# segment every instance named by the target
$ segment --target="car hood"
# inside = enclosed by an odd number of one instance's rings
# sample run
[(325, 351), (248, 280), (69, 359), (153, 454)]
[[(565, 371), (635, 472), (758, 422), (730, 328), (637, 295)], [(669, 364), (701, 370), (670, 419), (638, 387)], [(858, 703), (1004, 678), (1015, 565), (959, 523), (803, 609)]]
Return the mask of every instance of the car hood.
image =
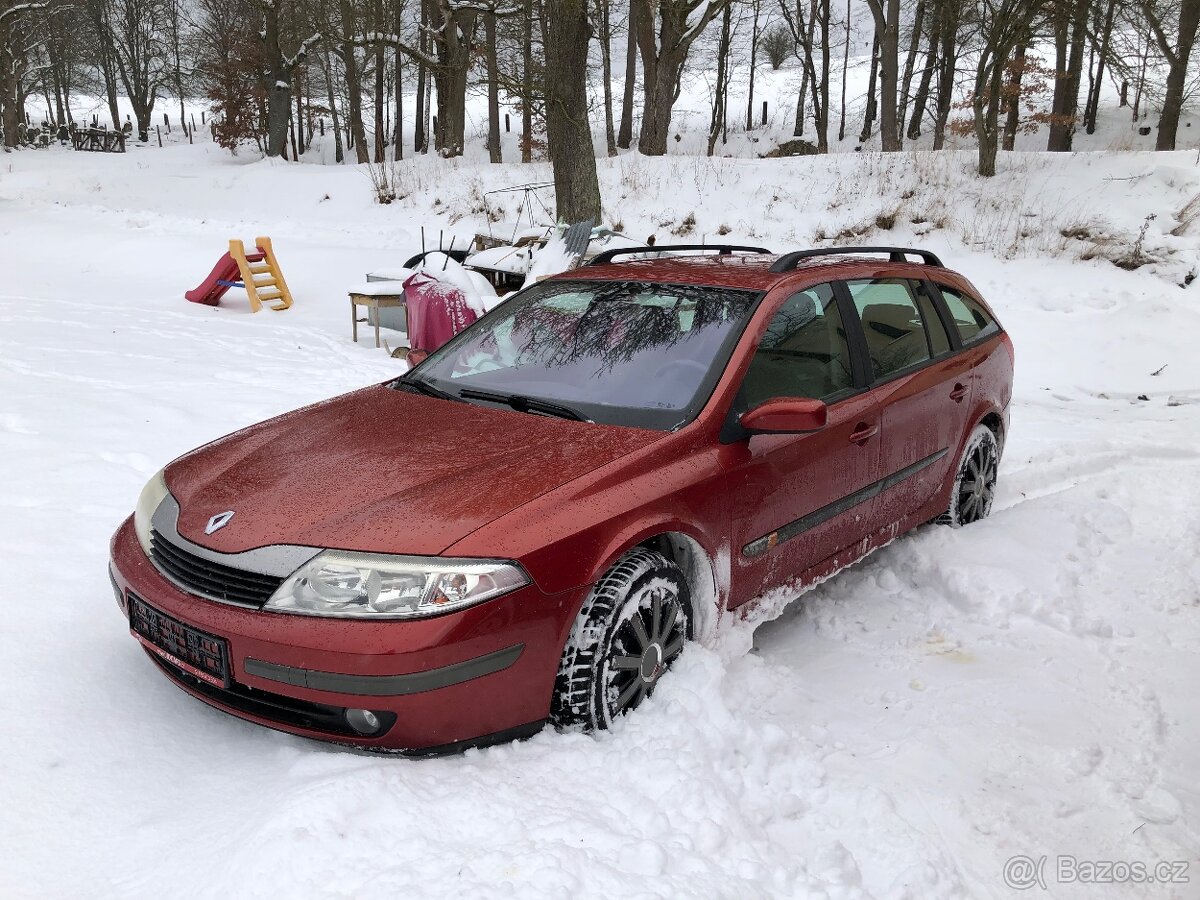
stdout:
[[(185, 455), (166, 468), (166, 483), (180, 506), (178, 529), (185, 538), (216, 551), (231, 553), (281, 543), (388, 553), (437, 554), (480, 527), (547, 492), (661, 438), (662, 432), (591, 424), (431, 398), (378, 385), (296, 411), (242, 430)], [(235, 513), (225, 526), (207, 536), (204, 529), (213, 516), (227, 511)]]

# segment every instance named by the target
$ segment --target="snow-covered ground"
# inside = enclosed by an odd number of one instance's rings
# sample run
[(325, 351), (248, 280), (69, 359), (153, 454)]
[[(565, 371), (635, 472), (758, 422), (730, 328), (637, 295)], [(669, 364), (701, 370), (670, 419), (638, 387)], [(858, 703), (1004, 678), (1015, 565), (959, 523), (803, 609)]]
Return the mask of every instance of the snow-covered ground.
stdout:
[[(1003, 870), (1010, 857), (1047, 855), (1051, 897), (1197, 897), (1200, 887), (1200, 315), (1195, 285), (1180, 288), (1200, 263), (1200, 240), (1183, 209), (1200, 191), (1194, 154), (1003, 155), (997, 180), (974, 179), (970, 153), (773, 161), (620, 158), (600, 163), (607, 214), (633, 235), (666, 238), (694, 213), (693, 239), (714, 235), (786, 249), (861, 228), (869, 240), (929, 245), (989, 296), (1017, 345), (1017, 387), (997, 509), (989, 521), (961, 530), (925, 527), (814, 589), (770, 622), (725, 622), (712, 646), (690, 648), (647, 706), (603, 736), (546, 733), (521, 744), (419, 763), (359, 754), (275, 733), (217, 713), (176, 690), (145, 658), (120, 620), (106, 577), (107, 540), (149, 475), (170, 458), (213, 437), (292, 407), (390, 376), (402, 365), (366, 343), (351, 345), (344, 290), (371, 268), (397, 265), (419, 245), (419, 225), (465, 236), (478, 224), (481, 191), (546, 177), (548, 169), (421, 161), (404, 170), (410, 196), (389, 208), (373, 205), (363, 171), (236, 160), (202, 143), (105, 157), (50, 150), (0, 156), (0, 556), (9, 568), (0, 588), (0, 897), (756, 897), (905, 898), (1010, 897)], [(271, 235), (297, 302), (291, 311), (251, 315), (235, 290), (218, 310), (183, 302), (232, 238)], [(1190, 884), (1094, 886), (1054, 882), (1058, 854), (1089, 860), (1190, 862)], [(1144, 224), (1143, 267), (1128, 272), (1092, 255), (1128, 257)]]

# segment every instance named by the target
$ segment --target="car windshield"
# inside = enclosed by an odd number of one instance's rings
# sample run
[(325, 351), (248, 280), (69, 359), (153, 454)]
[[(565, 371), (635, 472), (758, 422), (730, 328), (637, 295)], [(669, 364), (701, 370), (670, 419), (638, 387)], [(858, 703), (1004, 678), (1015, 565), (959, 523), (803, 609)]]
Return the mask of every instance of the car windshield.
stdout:
[(672, 430), (690, 421), (708, 399), (761, 293), (721, 288), (611, 281), (555, 281), (537, 285), (514, 296), (444, 345), (402, 380), (417, 388), (474, 403), (504, 404), (523, 411), (649, 429)]

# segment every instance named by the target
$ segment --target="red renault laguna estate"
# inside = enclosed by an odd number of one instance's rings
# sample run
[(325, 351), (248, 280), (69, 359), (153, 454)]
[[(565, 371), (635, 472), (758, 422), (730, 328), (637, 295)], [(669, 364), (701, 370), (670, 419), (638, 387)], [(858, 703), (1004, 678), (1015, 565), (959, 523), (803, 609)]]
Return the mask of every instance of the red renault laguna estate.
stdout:
[(518, 738), (551, 723), (602, 729), (643, 702), (689, 640), (704, 637), (720, 614), (775, 589), (798, 590), (923, 522), (967, 524), (989, 514), (1006, 433), (1013, 367), (1013, 345), (978, 292), (929, 252), (894, 248), (843, 248), (774, 255), (752, 247), (660, 248), (603, 253), (587, 266), (521, 291), (396, 380), (341, 396), (237, 432), (183, 456), (154, 477), (113, 539), (111, 572), (120, 608), (152, 661), (183, 690), (228, 713), (287, 732), (371, 748), (426, 754)]

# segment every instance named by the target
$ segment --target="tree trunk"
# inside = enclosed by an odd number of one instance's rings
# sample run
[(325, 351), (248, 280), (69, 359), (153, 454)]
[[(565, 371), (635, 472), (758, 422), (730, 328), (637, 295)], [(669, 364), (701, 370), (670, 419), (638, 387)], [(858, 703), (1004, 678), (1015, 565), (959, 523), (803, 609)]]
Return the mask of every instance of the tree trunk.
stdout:
[[(428, 68), (422, 59), (418, 61), (417, 86), (415, 100), (414, 152), (421, 153), (427, 151), (427, 135), (425, 125), (426, 96), (428, 87)], [(429, 40), (425, 28), (429, 21), (428, 12), (429, 0), (421, 0), (419, 20), (418, 49), (421, 54), (427, 53)]]
[[(625, 78), (623, 89), (621, 120), (616, 144), (622, 149), (627, 149), (632, 145), (633, 111), (635, 97), (637, 62), (638, 56), (636, 34), (637, 25), (636, 18), (639, 2), (632, 0), (629, 6), (627, 25), (627, 37)], [(600, 0), (606, 3), (610, 0)]]
[(937, 32), (937, 23), (936, 18), (930, 30), (930, 36), (925, 63), (914, 99), (912, 113), (909, 119), (906, 135), (909, 140), (916, 141), (921, 135), (921, 125), (924, 117), (928, 102), (932, 80), (937, 60), (938, 37)]
[(847, 0), (845, 25), (843, 61), (841, 87), (840, 119), (839, 126), (839, 143), (845, 139), (846, 127), (846, 108), (847, 86), (848, 60), (851, 37), (850, 23), (851, 19), (851, 0)]
[[(386, 158), (385, 91), (385, 45), (380, 41), (376, 41), (374, 49), (374, 94), (373, 99), (374, 157), (375, 163), (382, 163)], [(372, 23), (376, 31), (381, 32), (385, 30), (383, 0), (374, 0), (373, 19)]]
[(435, 131), (435, 146), (440, 155), (447, 158), (461, 156), (465, 146), (466, 98), (468, 77), (471, 64), (471, 42), (474, 36), (477, 12), (474, 8), (457, 5), (453, 0), (437, 0), (441, 18), (439, 33), (435, 41), (439, 64), (432, 74), (437, 96), (437, 121)]
[[(306, 147), (304, 121), (303, 98), (303, 86), (297, 78), (296, 93), (295, 120), (298, 130), (297, 160), (305, 151)], [(181, 122), (184, 115), (181, 104)]]
[[(403, 54), (397, 49), (394, 54), (394, 78), (395, 92), (393, 150), (393, 159), (400, 162), (404, 157), (403, 130)], [(395, 17), (393, 25), (396, 34), (400, 34), (403, 23), (404, 4), (395, 2)]]
[(666, 153), (670, 130), (674, 99), (682, 64), (674, 58), (675, 54), (663, 53), (661, 59), (651, 64), (644, 59), (645, 83), (642, 122), (638, 145), (639, 152), (649, 156), (660, 156)]
[(587, 0), (547, 0), (545, 23), (545, 86), (547, 134), (554, 175), (557, 217), (560, 221), (572, 224), (589, 220), (598, 224), (602, 213), (594, 150), (588, 115), (586, 66), (579, 63), (586, 58), (589, 39)]
[(335, 147), (335, 162), (339, 164), (344, 163), (344, 151), (341, 134), (341, 126), (339, 114), (335, 100), (333, 68), (330, 56), (327, 51), (324, 55), (324, 68), (327, 93), (327, 100), (331, 115), (331, 126)]
[(1085, 106), (1084, 121), (1087, 135), (1093, 134), (1096, 129), (1100, 96), (1103, 88), (1103, 80), (1105, 65), (1108, 57), (1116, 5), (1115, 0), (1108, 0), (1096, 50), (1097, 62), (1096, 72), (1093, 78)]
[(899, 36), (900, 0), (867, 0), (875, 20), (878, 46), (880, 132), (882, 149), (886, 152), (898, 151), (902, 148), (898, 124)]
[(433, 80), (436, 88), (436, 103), (435, 148), (441, 156), (448, 158), (461, 156), (465, 146), (465, 112), (467, 79), (469, 68), (469, 58), (465, 53), (456, 52), (454, 65), (440, 67), (434, 74)]
[(1087, 36), (1088, 15), (1091, 0), (1075, 0), (1072, 7), (1063, 6), (1063, 18), (1056, 25), (1056, 59), (1059, 64), (1056, 74), (1056, 80), (1052, 106), (1053, 117), (1048, 137), (1047, 150), (1054, 152), (1069, 152), (1072, 148), (1082, 71), (1083, 59)]
[[(810, 93), (813, 103), (813, 117), (817, 140), (817, 151), (823, 154), (828, 152), (830, 45), (829, 25), (830, 21), (830, 0), (813, 0), (810, 10), (810, 45), (820, 48), (820, 68), (818, 69), (814, 60), (809, 57), (810, 75)], [(812, 36), (819, 28), (819, 34), (814, 41)]]
[(522, 163), (531, 163), (533, 156), (532, 110), (533, 94), (533, 60), (532, 39), (534, 12), (533, 0), (525, 0), (522, 13), (522, 114), (521, 159)]
[[(267, 87), (267, 156), (286, 158), (287, 129), (291, 113), (291, 72), (286, 69), (280, 44), (279, 2), (268, 2), (263, 4), (264, 20), (264, 30), (261, 36), (264, 46)], [(139, 131), (142, 131), (142, 120), (139, 114)]]
[(366, 141), (362, 110), (361, 76), (354, 44), (347, 41), (342, 44), (342, 61), (345, 72), (347, 91), (347, 113), (351, 145), (355, 152), (357, 162), (361, 164), (369, 162), (370, 156)]
[(716, 59), (717, 69), (712, 111), (707, 146), (707, 155), (712, 157), (718, 139), (724, 131), (726, 124), (726, 109), (728, 89), (728, 64), (730, 45), (731, 17), (731, 6), (727, 5), (722, 15), (722, 24)]
[(606, 152), (609, 157), (617, 156), (617, 147), (614, 120), (612, 79), (610, 0), (597, 0), (600, 26), (599, 38), (601, 50), (603, 94), (605, 125)]
[(653, 156), (665, 155), (669, 138), (673, 107), (680, 93), (680, 79), (691, 45), (711, 19), (721, 12), (729, 0), (712, 0), (697, 7), (680, 0), (660, 0), (657, 32), (655, 28), (655, 16), (649, 0), (631, 0), (641, 4), (637, 20), (637, 41), (643, 65), (644, 81), (643, 116), (638, 148), (644, 155)]
[(1200, 22), (1200, 0), (1182, 0), (1179, 10), (1177, 46), (1168, 57), (1169, 67), (1155, 150), (1165, 151), (1175, 149), (1179, 122), (1185, 91), (1188, 65)]
[(759, 24), (761, 0), (753, 0), (753, 11), (749, 67), (749, 78), (745, 129), (750, 132), (754, 127), (754, 96), (755, 76), (759, 38)]
[(490, 163), (502, 163), (502, 155), (500, 131), (499, 88), (499, 77), (497, 59), (496, 34), (496, 17), (493, 11), (483, 12), (485, 35), (485, 55), (488, 85), (488, 134), (487, 143)]
[(11, 70), (11, 65), (6, 61), (0, 61), (0, 129), (3, 133), (3, 141), (5, 149), (17, 146), (18, 127), (23, 121), (23, 117), (20, 111), (20, 106), (17, 102), (17, 88), (15, 75)]
[(957, 0), (940, 0), (940, 51), (938, 55), (938, 92), (935, 113), (935, 129), (933, 150), (943, 150), (947, 125), (953, 106), (954, 81), (957, 65), (957, 47), (956, 42), (959, 23), (959, 8)]
[(859, 142), (866, 142), (870, 138), (876, 113), (876, 86), (878, 77), (879, 61), (879, 39), (877, 34), (872, 47), (872, 56), (863, 126), (859, 138)]
[(1014, 151), (1016, 137), (1019, 126), (1021, 91), (1027, 48), (1023, 45), (1019, 45), (1014, 52), (1010, 78), (1004, 94), (1004, 99), (1006, 107), (1006, 116), (1003, 134), (1003, 150), (1008, 151)]
[(924, 25), (926, 4), (925, 0), (918, 0), (915, 10), (909, 47), (907, 52), (901, 89), (897, 122), (898, 129), (903, 132), (908, 116), (908, 108), (911, 97), (911, 86), (915, 71), (916, 60), (919, 54), (921, 37)]
[(998, 151), (998, 120), (999, 100), (1003, 82), (1004, 67), (1000, 59), (993, 59), (990, 74), (984, 68), (982, 60), (980, 64), (981, 71), (977, 75), (973, 103), (976, 136), (978, 144), (978, 174), (983, 177), (993, 177), (996, 173), (996, 159)]

